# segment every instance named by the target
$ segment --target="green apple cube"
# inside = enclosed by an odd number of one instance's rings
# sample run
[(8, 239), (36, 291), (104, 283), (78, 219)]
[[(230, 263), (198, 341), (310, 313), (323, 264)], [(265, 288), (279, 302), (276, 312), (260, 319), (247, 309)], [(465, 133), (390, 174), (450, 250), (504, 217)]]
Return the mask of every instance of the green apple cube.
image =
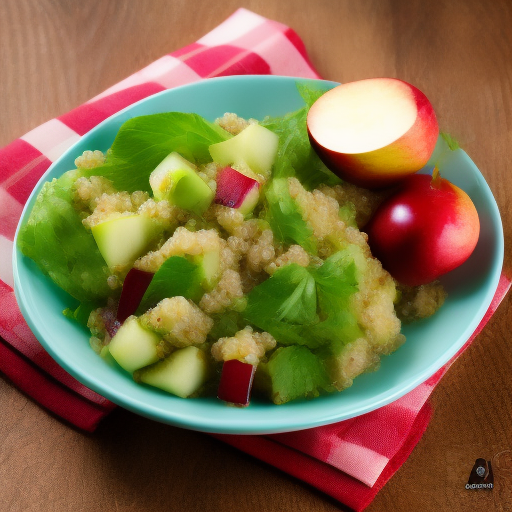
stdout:
[(197, 173), (194, 165), (182, 157), (178, 153), (174, 152), (166, 157), (155, 169), (151, 174), (149, 179), (155, 200), (161, 200), (166, 199), (171, 203), (185, 210), (190, 211), (198, 215), (202, 215), (212, 202), (214, 193), (206, 183), (201, 179)]
[(161, 339), (159, 335), (152, 331), (143, 328), (139, 323), (137, 318), (133, 316), (127, 319), (119, 329), (108, 345), (109, 351), (112, 356), (122, 368), (131, 373), (136, 370), (156, 362), (160, 359), (157, 352), (157, 346)]
[(193, 257), (193, 262), (198, 265), (201, 276), (201, 285), (205, 290), (209, 291), (213, 289), (217, 283), (220, 275), (220, 252), (216, 250), (212, 250), (203, 254)]
[(223, 165), (229, 165), (233, 164), (244, 163), (255, 173), (264, 175), (268, 175), (274, 162), (277, 152), (279, 139), (278, 135), (267, 129), (257, 124), (251, 124), (237, 135), (232, 138), (222, 142), (214, 144), (209, 147), (209, 151), (213, 161)]
[(197, 391), (208, 379), (210, 375), (210, 365), (207, 354), (193, 345), (174, 352), (167, 358), (153, 365), (141, 370), (139, 374), (140, 381), (147, 384), (183, 398), (188, 397)]
[(112, 218), (93, 226), (91, 230), (100, 252), (110, 269), (129, 266), (140, 256), (145, 253), (152, 240), (157, 236), (160, 231), (160, 226), (156, 221), (147, 216), (138, 214), (123, 216)]

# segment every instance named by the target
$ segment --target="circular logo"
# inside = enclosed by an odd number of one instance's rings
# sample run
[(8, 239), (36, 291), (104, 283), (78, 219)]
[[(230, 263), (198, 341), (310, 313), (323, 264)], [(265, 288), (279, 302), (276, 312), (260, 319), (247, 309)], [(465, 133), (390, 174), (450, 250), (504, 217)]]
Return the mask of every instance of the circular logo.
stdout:
[(484, 476), (486, 471), (484, 467), (483, 466), (479, 466), (478, 468), (477, 466), (476, 472), (479, 477), (483, 477)]

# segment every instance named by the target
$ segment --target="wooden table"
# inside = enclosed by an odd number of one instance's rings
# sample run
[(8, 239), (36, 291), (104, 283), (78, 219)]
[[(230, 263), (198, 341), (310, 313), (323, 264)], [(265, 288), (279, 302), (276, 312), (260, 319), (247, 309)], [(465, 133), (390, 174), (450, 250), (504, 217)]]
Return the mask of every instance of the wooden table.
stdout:
[[(8, 380), (0, 377), (0, 508), (1, 512), (28, 511), (285, 511), (338, 511), (340, 505), (307, 486), (204, 435), (162, 425), (118, 409), (102, 423), (94, 435), (86, 435), (58, 421), (13, 387)], [(248, 0), (243, 6), (293, 27), (302, 38), (321, 76), (343, 82), (374, 76), (400, 77), (425, 91), (437, 110), (441, 127), (455, 136), (480, 168), (493, 191), (501, 211), (507, 242), (505, 268), (512, 272), (512, 176), (512, 4), (507, 0), (482, 1), (302, 0), (296, 1)], [(203, 1), (1, 0), (0, 5), (0, 147), (43, 122), (73, 108), (166, 53), (197, 40), (242, 5), (235, 0), (213, 3)], [(510, 465), (507, 480), (503, 469), (494, 491), (468, 491), (463, 488), (474, 460), (507, 451), (510, 463), (512, 424), (510, 398), (512, 394), (511, 365), (512, 299), (510, 294), (480, 335), (439, 384), (432, 396), (434, 415), (429, 428), (406, 463), (378, 495), (367, 511), (421, 511), (512, 510)]]

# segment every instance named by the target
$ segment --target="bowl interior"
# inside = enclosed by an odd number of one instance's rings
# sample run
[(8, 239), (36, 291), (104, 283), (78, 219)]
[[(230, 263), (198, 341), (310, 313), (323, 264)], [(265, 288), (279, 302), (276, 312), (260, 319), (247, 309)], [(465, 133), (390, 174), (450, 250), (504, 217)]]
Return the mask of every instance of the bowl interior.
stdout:
[[(432, 318), (404, 327), (407, 342), (396, 352), (382, 359), (380, 371), (359, 376), (352, 387), (342, 392), (308, 401), (298, 401), (279, 406), (253, 400), (250, 406), (244, 409), (228, 407), (221, 401), (211, 398), (185, 400), (136, 383), (116, 365), (107, 363), (90, 348), (87, 331), (61, 314), (64, 309), (73, 305), (74, 301), (41, 273), (33, 262), (14, 248), (13, 263), (16, 296), (22, 312), (34, 334), (54, 359), (65, 369), (85, 385), (114, 402), (130, 410), (162, 422), (197, 430), (220, 433), (275, 433), (313, 427), (357, 416), (387, 404), (403, 395), (428, 378), (451, 358), (467, 340), (479, 323), (491, 301), (499, 280), (503, 258), (503, 233), (498, 209), (488, 185), (470, 158), (460, 149), (444, 158), (441, 170), (444, 176), (466, 191), (475, 203), (481, 222), (481, 235), (476, 249), (467, 262), (444, 278), (443, 282), (449, 294), (445, 305)], [(88, 149), (106, 150), (112, 143), (121, 125), (131, 117), (170, 111), (195, 112), (212, 121), (226, 112), (234, 112), (243, 117), (262, 119), (265, 115), (278, 116), (302, 107), (303, 103), (296, 87), (297, 78), (270, 76), (242, 76), (212, 79), (165, 91), (135, 104), (106, 120), (86, 135), (54, 163), (35, 188), (22, 214), (21, 224), (26, 221), (37, 194), (43, 183), (73, 168), (76, 156)], [(315, 81), (327, 90), (337, 84), (331, 82)]]

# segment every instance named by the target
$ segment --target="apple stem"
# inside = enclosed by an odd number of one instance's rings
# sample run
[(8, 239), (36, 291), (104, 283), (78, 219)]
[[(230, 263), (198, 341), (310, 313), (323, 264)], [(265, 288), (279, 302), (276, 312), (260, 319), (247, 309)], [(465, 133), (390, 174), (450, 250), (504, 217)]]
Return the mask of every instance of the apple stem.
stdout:
[(436, 165), (433, 170), (431, 184), (432, 187), (437, 188), (438, 188), (440, 184), (442, 179), (440, 173), (438, 166)]

